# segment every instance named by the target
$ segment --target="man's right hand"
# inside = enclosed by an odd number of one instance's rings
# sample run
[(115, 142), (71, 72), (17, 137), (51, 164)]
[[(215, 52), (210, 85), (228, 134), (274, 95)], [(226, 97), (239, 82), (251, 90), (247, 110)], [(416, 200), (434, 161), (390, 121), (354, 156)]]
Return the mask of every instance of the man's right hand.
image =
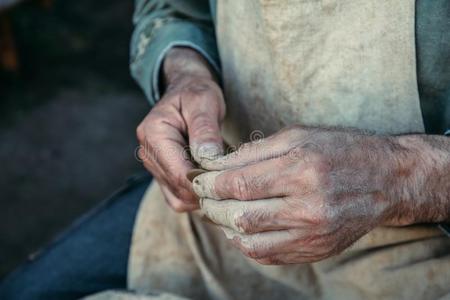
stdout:
[(225, 105), (222, 93), (206, 60), (195, 51), (189, 48), (173, 48), (165, 57), (163, 72), (166, 88), (164, 95), (137, 128), (137, 135), (140, 145), (139, 155), (145, 166), (153, 175), (160, 185), (163, 193), (170, 206), (178, 212), (190, 211), (198, 208), (198, 201), (186, 176), (187, 172), (195, 167), (187, 150), (190, 149), (192, 157), (199, 163), (206, 159), (213, 159), (223, 153), (223, 142), (220, 131), (220, 124), (225, 114)]

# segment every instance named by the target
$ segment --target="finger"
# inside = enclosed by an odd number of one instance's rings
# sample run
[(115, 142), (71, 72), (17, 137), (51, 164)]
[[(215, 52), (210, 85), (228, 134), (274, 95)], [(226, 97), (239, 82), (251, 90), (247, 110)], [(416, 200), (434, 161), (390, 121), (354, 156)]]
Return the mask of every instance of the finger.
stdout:
[[(145, 168), (150, 171), (160, 184), (167, 186), (175, 196), (178, 200), (183, 202), (186, 204), (195, 204), (198, 208), (198, 199), (193, 193), (192, 189), (187, 189), (184, 187), (174, 187), (173, 185), (169, 184), (166, 173), (156, 161), (153, 155), (147, 155), (142, 161)], [(139, 156), (142, 157), (144, 156)]]
[(175, 186), (173, 182), (167, 181), (171, 179), (164, 179), (164, 183), (165, 181), (167, 187), (177, 200), (181, 202), (190, 207), (192, 206), (198, 208), (198, 202), (199, 198), (193, 193), (192, 189), (188, 189), (183, 186), (176, 185)]
[[(156, 135), (161, 137), (157, 145), (151, 147), (151, 155), (155, 165), (157, 165), (161, 172), (162, 176), (176, 196), (185, 202), (195, 202), (197, 198), (193, 192), (191, 183), (186, 176), (188, 172), (194, 168), (184, 145), (186, 145), (186, 141), (179, 131), (168, 124), (161, 124), (156, 133)], [(159, 131), (164, 131), (164, 134), (160, 133)]]
[(251, 165), (240, 168), (221, 171), (217, 171), (207, 172), (194, 178), (193, 183), (193, 189), (200, 198), (225, 199), (248, 200), (261, 199), (277, 197), (281, 197), (289, 194), (294, 189), (298, 189), (297, 184), (291, 178), (296, 178), (295, 174), (291, 174), (294, 170), (289, 169), (290, 162), (288, 157), (281, 157), (264, 161)]
[[(187, 197), (181, 198), (175, 196), (171, 188), (168, 184), (164, 178), (164, 174), (159, 166), (154, 164), (154, 160), (148, 158), (143, 161), (144, 167), (150, 171), (157, 182), (158, 182), (165, 199), (167, 203), (171, 207), (176, 211), (179, 212), (191, 211), (199, 208), (198, 201), (193, 201), (181, 200)], [(187, 191), (186, 189), (186, 193), (190, 193)]]
[(265, 265), (277, 265), (298, 264), (311, 263), (319, 261), (324, 259), (328, 257), (327, 255), (323, 255), (309, 254), (301, 252), (295, 252), (291, 253), (286, 253), (269, 256), (263, 258), (259, 258), (255, 259), (258, 263)]
[(191, 104), (183, 106), (182, 110), (182, 114), (185, 120), (187, 127), (189, 139), (189, 143), (194, 160), (200, 163), (206, 160), (215, 159), (223, 154), (223, 139), (220, 130), (220, 124), (224, 116), (225, 109), (224, 102), (221, 92), (214, 87), (205, 87), (205, 89), (187, 95), (193, 99), (187, 99), (184, 101), (191, 101)]
[[(304, 263), (317, 261), (331, 256), (333, 252), (317, 247), (320, 243), (313, 247), (307, 247), (311, 240), (302, 237), (302, 231), (295, 229), (275, 231), (271, 231), (252, 234), (243, 234), (222, 226), (221, 228), (227, 239), (231, 240), (233, 244), (245, 255), (251, 258), (259, 260), (268, 258), (258, 262), (268, 264), (275, 264)], [(311, 241), (315, 244), (314, 240)]]
[(221, 170), (240, 167), (260, 161), (269, 159), (287, 154), (290, 150), (298, 144), (299, 136), (304, 135), (303, 131), (299, 130), (285, 129), (269, 137), (258, 140), (254, 142), (250, 142), (242, 145), (237, 151), (222, 157), (209, 161), (209, 160), (201, 162), (202, 167), (208, 170)]
[(169, 204), (169, 206), (177, 212), (184, 212), (191, 211), (199, 208), (197, 203), (186, 203), (181, 200), (174, 195), (166, 185), (160, 183), (160, 187), (163, 194), (167, 203)]
[[(152, 175), (159, 184), (160, 188), (168, 205), (177, 212), (181, 212), (192, 211), (199, 208), (198, 201), (192, 201), (182, 200), (188, 197), (181, 198), (175, 196), (173, 192), (168, 184), (164, 178), (164, 174), (159, 166), (154, 164), (154, 161), (150, 159), (145, 159), (147, 160), (143, 160), (144, 166), (149, 170), (151, 170)], [(186, 190), (186, 194), (190, 192)]]
[(200, 200), (201, 210), (210, 220), (219, 225), (234, 230), (235, 232), (248, 234), (268, 231), (292, 229), (298, 226), (293, 213), (291, 216), (289, 207), (283, 199), (265, 199), (256, 201), (246, 202), (234, 200), (228, 200), (220, 201), (204, 198)]
[(295, 245), (295, 238), (289, 230), (265, 232), (248, 235), (238, 233), (228, 228), (223, 228), (222, 229), (228, 239), (246, 256), (254, 259), (258, 259), (292, 252)]

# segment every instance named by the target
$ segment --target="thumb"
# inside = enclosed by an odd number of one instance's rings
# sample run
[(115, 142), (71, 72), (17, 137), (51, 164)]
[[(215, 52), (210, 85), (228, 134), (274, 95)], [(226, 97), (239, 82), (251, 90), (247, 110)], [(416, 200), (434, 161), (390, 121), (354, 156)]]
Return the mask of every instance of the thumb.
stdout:
[(215, 90), (213, 89), (196, 96), (189, 104), (183, 107), (184, 112), (183, 114), (186, 122), (191, 154), (195, 161), (201, 165), (203, 162), (212, 160), (222, 156), (224, 151), (223, 144), (223, 139), (220, 130), (220, 125), (225, 115), (225, 104), (223, 100), (223, 96)]
[(223, 146), (223, 139), (221, 135), (219, 118), (206, 113), (197, 113), (188, 125), (189, 143), (192, 155), (195, 161), (200, 164), (206, 160), (213, 160), (223, 155), (224, 151)]
[(183, 102), (182, 109), (182, 115), (186, 123), (191, 154), (195, 161), (201, 165), (205, 161), (209, 161), (217, 158), (223, 155), (224, 149), (222, 136), (220, 130), (220, 125), (225, 115), (225, 102), (220, 87), (215, 84), (203, 84), (200, 89), (189, 94), (189, 99)]

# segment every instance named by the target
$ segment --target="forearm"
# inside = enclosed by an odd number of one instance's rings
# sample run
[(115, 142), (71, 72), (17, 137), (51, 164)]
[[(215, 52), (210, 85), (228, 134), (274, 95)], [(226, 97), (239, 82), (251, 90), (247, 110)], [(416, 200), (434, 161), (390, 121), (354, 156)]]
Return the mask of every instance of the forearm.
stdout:
[(396, 141), (402, 150), (398, 151), (397, 162), (397, 167), (393, 175), (394, 189), (397, 203), (393, 220), (393, 224), (404, 225), (418, 223), (429, 223), (450, 222), (450, 139), (447, 137), (431, 135), (407, 135), (396, 137)]

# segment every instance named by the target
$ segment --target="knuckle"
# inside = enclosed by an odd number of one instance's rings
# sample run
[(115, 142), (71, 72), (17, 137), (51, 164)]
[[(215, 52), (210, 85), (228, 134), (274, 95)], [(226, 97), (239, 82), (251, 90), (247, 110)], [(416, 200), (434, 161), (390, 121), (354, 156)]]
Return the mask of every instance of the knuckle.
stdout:
[(316, 147), (313, 143), (308, 143), (306, 144), (299, 147), (301, 147), (303, 156), (302, 159), (305, 164), (309, 164), (313, 166), (315, 166), (322, 158), (322, 154), (317, 151)]
[(290, 161), (306, 161), (306, 154), (304, 149), (300, 146), (293, 146), (288, 152), (287, 158), (288, 157)]
[(333, 207), (329, 204), (328, 203), (324, 209), (325, 210), (323, 214), (325, 215), (325, 224), (329, 226), (327, 227), (330, 227), (338, 223), (341, 216), (339, 210)]
[[(324, 204), (319, 204), (313, 215), (313, 219), (315, 222), (316, 223), (320, 225), (323, 225), (328, 223), (328, 213), (326, 209), (324, 208)], [(321, 202), (323, 201), (319, 201), (319, 203)]]
[(249, 234), (249, 233), (253, 233), (254, 230), (252, 222), (250, 221), (248, 217), (244, 216), (237, 216), (234, 218), (234, 222), (237, 229), (240, 233)]
[(245, 246), (244, 245), (242, 250), (244, 255), (248, 257), (253, 259), (257, 259), (263, 257), (264, 255), (263, 251), (259, 250), (257, 246), (253, 243), (250, 244)]
[(314, 163), (308, 167), (301, 169), (301, 165), (299, 172), (302, 174), (301, 179), (304, 185), (309, 186), (310, 190), (319, 191), (327, 190), (330, 185), (331, 181), (330, 176), (330, 170), (327, 163)]
[(231, 185), (232, 183), (232, 191), (235, 196), (238, 200), (244, 200), (248, 199), (250, 192), (250, 186), (249, 182), (247, 178), (241, 174), (236, 176), (232, 179)]
[(323, 185), (326, 181), (326, 173), (319, 169), (315, 167), (314, 167), (310, 169), (309, 174), (309, 180), (312, 185), (319, 188), (323, 186)]
[(139, 124), (136, 129), (136, 135), (138, 140), (140, 144), (147, 144), (151, 145), (156, 141), (159, 139), (155, 136), (154, 131), (155, 126), (151, 125), (152, 126), (149, 126), (149, 122), (150, 118), (146, 117), (148, 118), (146, 119)]
[(218, 130), (218, 126), (215, 126), (213, 122), (212, 115), (205, 112), (199, 112), (192, 117), (192, 124), (195, 124), (194, 129), (193, 127), (194, 134), (199, 133), (203, 135), (213, 133), (217, 130)]
[(145, 126), (143, 122), (139, 124), (136, 129), (136, 135), (138, 140), (142, 145), (144, 142), (146, 137), (145, 130)]
[(313, 205), (310, 206), (307, 214), (309, 221), (313, 224), (323, 226), (327, 226), (330, 224), (332, 224), (335, 219), (336, 212), (330, 206), (328, 202), (328, 197), (325, 195), (320, 195), (315, 197), (313, 201)]

